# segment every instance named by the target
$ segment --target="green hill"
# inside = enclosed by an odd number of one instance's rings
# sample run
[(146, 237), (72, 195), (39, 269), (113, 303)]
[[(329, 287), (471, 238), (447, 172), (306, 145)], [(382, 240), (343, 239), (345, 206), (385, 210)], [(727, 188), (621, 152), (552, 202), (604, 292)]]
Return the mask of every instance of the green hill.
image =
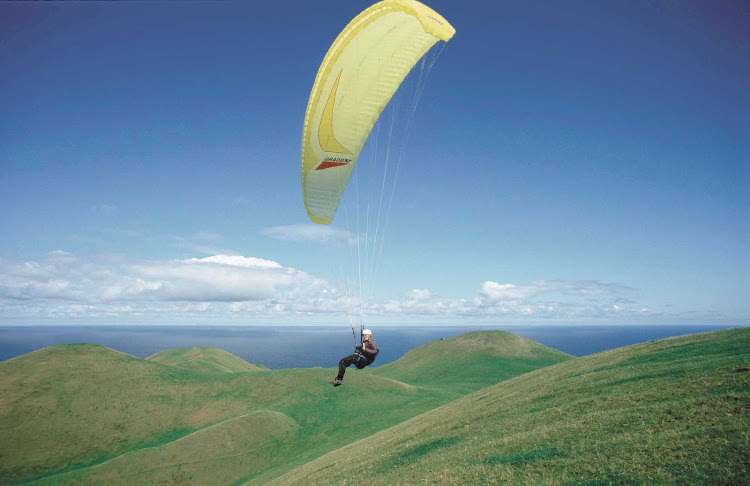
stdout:
[(214, 372), (251, 372), (267, 370), (266, 367), (250, 364), (237, 356), (223, 350), (213, 347), (193, 347), (162, 351), (145, 359), (161, 364), (199, 371)]
[(560, 363), (496, 384), (326, 455), (277, 479), (275, 484), (343, 484), (351, 482), (371, 484), (562, 484), (567, 485), (750, 484), (750, 327), (645, 343)]
[(520, 336), (501, 331), (477, 331), (463, 334), (450, 338), (427, 343), (412, 350), (396, 361), (373, 369), (373, 374), (416, 385), (434, 387), (453, 390), (457, 395), (463, 395), (485, 386), (489, 381), (495, 383), (536, 369), (571, 359), (574, 357)]
[(51, 478), (51, 482), (58, 483), (76, 482), (114, 484), (151, 484), (157, 482), (193, 483), (202, 484), (231, 484), (237, 480), (237, 458), (242, 458), (240, 466), (255, 470), (262, 470), (275, 461), (278, 443), (293, 440), (299, 428), (294, 420), (282, 413), (263, 410), (229, 419), (207, 427), (165, 444), (146, 447), (123, 454), (101, 464), (72, 473)]
[[(154, 359), (145, 360), (100, 346), (81, 344), (53, 346), (0, 363), (0, 478), (0, 484), (36, 480), (40, 483), (146, 483), (214, 480), (223, 485), (251, 480), (265, 482), (325, 454), (452, 401), (467, 385), (462, 378), (471, 374), (469, 370), (455, 369), (455, 381), (445, 379), (443, 386), (403, 382), (375, 373), (377, 369), (349, 370), (344, 387), (332, 388), (328, 382), (335, 374), (334, 369), (289, 369), (254, 372), (216, 373), (163, 364)], [(495, 361), (494, 370), (471, 382), (470, 391), (477, 390), (530, 368), (521, 362), (537, 358), (517, 357), (518, 362)], [(455, 356), (467, 363), (476, 361), (471, 355), (482, 351), (469, 347)], [(431, 366), (426, 360), (419, 366), (427, 374), (432, 366), (442, 366), (438, 354), (433, 353)], [(487, 336), (497, 346), (516, 337), (509, 335), (499, 340)], [(393, 366), (392, 370), (403, 370), (411, 366)], [(570, 358), (559, 352), (558, 361)]]

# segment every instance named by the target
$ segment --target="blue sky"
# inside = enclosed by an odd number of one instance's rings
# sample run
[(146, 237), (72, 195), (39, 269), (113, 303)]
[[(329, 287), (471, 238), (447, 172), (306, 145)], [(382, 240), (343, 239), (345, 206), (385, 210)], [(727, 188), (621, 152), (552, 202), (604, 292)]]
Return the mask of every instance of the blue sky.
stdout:
[[(750, 105), (750, 12), (743, 1), (602, 1), (435, 2), (425, 2), (449, 20), (458, 32), (442, 51), (426, 83), (408, 143), (375, 285), (366, 304), (367, 322), (483, 325), (532, 323), (720, 323), (746, 325), (750, 316), (748, 239), (748, 136)], [(302, 120), (316, 70), (336, 34), (370, 2), (334, 0), (289, 2), (1, 3), (0, 13), (0, 324), (213, 324), (339, 324), (347, 321), (339, 285), (340, 242), (347, 231), (339, 219), (329, 228), (312, 225), (301, 201), (299, 166)]]

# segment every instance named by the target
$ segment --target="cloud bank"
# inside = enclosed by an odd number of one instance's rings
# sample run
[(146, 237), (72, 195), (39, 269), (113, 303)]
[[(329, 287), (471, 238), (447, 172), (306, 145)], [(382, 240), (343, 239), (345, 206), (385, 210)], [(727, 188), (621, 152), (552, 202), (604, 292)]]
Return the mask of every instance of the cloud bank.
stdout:
[[(69, 318), (180, 322), (198, 319), (211, 322), (264, 322), (283, 321), (305, 323), (308, 318), (338, 322), (349, 308), (360, 308), (359, 304), (331, 282), (267, 259), (234, 255), (218, 255), (180, 260), (135, 260), (116, 255), (78, 256), (59, 250), (46, 255), (38, 261), (20, 262), (0, 259), (0, 320), (10, 324), (20, 319)], [(396, 299), (385, 300), (374, 298), (362, 303), (365, 314), (391, 320), (485, 320), (534, 318), (547, 319), (624, 318), (643, 315), (650, 312), (629, 297), (634, 291), (626, 286), (596, 281), (542, 280), (523, 285), (488, 280), (479, 285), (474, 295), (458, 298), (435, 295), (428, 289), (414, 289)]]

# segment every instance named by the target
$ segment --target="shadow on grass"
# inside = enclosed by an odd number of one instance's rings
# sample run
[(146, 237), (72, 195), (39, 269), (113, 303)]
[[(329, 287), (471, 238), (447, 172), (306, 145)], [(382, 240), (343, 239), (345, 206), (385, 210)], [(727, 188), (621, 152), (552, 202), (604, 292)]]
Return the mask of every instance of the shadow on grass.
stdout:
[(555, 448), (549, 448), (547, 449), (543, 449), (531, 451), (522, 451), (514, 454), (506, 455), (496, 455), (488, 457), (482, 462), (484, 462), (489, 465), (498, 465), (500, 464), (514, 466), (519, 466), (551, 458), (563, 456), (563, 454)]
[(396, 466), (401, 466), (407, 464), (414, 463), (426, 455), (443, 448), (451, 446), (461, 441), (460, 437), (453, 436), (453, 437), (440, 438), (432, 441), (417, 445), (406, 450), (397, 457), (388, 462), (381, 467), (378, 472), (382, 472)]

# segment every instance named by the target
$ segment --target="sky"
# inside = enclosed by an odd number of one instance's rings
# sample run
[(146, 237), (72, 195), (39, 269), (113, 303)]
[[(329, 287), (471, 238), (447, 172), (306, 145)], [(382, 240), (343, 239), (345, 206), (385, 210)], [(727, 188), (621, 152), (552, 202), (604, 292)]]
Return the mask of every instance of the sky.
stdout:
[[(362, 306), (367, 325), (446, 324), (471, 326), (540, 323), (749, 325), (750, 315), (749, 207), (750, 7), (746, 1), (434, 1), (425, 2), (453, 24), (457, 34), (443, 47), (423, 87), (409, 135), (375, 275)], [(325, 324), (349, 326), (342, 264), (354, 234), (339, 215), (331, 226), (314, 225), (306, 216), (300, 188), (300, 144), (306, 104), (320, 62), (340, 30), (371, 2), (346, 0), (282, 2), (2, 2), (0, 10), (0, 325), (73, 324)]]

